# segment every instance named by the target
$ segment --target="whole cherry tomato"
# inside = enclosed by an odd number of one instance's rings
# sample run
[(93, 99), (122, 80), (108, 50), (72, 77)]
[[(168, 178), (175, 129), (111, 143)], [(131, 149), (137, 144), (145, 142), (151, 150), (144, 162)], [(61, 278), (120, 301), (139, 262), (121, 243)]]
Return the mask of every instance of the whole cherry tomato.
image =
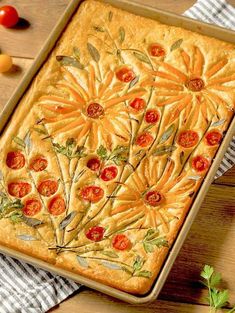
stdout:
[(4, 6), (0, 8), (0, 24), (4, 26), (5, 27), (9, 28), (14, 26), (18, 23), (19, 19), (19, 16), (15, 8), (11, 6)]

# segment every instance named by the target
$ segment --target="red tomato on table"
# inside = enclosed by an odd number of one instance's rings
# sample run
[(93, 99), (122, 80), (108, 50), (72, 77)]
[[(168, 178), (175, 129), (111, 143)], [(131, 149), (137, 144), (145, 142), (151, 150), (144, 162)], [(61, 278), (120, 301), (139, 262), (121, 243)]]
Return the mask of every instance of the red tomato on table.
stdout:
[(18, 22), (19, 20), (19, 16), (15, 8), (11, 6), (4, 6), (0, 8), (0, 24), (8, 28), (15, 26)]

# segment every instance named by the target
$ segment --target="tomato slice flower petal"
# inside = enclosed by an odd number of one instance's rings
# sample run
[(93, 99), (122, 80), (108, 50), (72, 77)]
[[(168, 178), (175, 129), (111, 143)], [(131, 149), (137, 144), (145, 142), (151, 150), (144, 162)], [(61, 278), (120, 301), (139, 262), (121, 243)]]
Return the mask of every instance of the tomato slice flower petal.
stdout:
[(199, 156), (195, 156), (192, 160), (192, 164), (191, 162), (193, 168), (198, 172), (203, 172), (207, 170), (208, 170), (208, 169), (210, 165), (210, 163), (208, 159), (200, 155), (197, 155)]
[(22, 198), (31, 192), (31, 188), (32, 189), (30, 184), (26, 182), (13, 182), (9, 184), (8, 185), (8, 193), (12, 196), (18, 198)]
[(41, 211), (42, 205), (40, 201), (36, 199), (30, 199), (26, 201), (24, 206), (22, 210), (24, 215), (29, 216), (33, 216), (37, 214)]
[(118, 170), (116, 166), (111, 166), (104, 168), (102, 172), (101, 171), (101, 176), (100, 176), (102, 180), (107, 181), (113, 180), (113, 179), (117, 177), (118, 174)]
[(66, 208), (66, 205), (64, 199), (60, 196), (54, 196), (49, 203), (48, 208), (49, 213), (52, 215), (56, 216), (60, 215), (65, 212)]
[(94, 226), (90, 228), (85, 234), (88, 239), (95, 242), (101, 241), (104, 238), (105, 228), (100, 226)]
[(92, 203), (96, 203), (100, 201), (103, 198), (104, 194), (104, 190), (100, 187), (93, 185), (91, 186), (86, 186), (81, 189), (80, 193), (81, 197), (83, 200), (88, 201)]
[(6, 163), (8, 167), (14, 170), (17, 170), (23, 168), (25, 165), (25, 158), (21, 151), (12, 151), (8, 153), (6, 159)]
[(127, 250), (131, 248), (131, 242), (129, 238), (124, 234), (118, 234), (114, 236), (112, 240), (112, 246), (117, 250), (124, 251), (122, 250)]
[(58, 182), (54, 180), (44, 180), (46, 181), (42, 181), (38, 186), (38, 192), (42, 195), (46, 197), (49, 197), (56, 193), (58, 189)]
[(222, 134), (219, 131), (215, 130), (211, 130), (213, 131), (208, 132), (205, 137), (206, 141), (206, 142), (209, 146), (213, 146), (217, 145), (221, 142), (222, 138)]
[(195, 146), (198, 142), (199, 141), (199, 137), (198, 133), (192, 130), (186, 130), (181, 132), (180, 133), (178, 137), (177, 142), (177, 143), (184, 148), (191, 148)]

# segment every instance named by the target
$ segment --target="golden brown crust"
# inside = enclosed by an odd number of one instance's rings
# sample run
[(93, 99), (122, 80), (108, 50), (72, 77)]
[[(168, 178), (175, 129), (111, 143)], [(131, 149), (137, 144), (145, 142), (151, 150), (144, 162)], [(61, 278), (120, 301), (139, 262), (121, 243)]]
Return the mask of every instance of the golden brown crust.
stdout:
[[(98, 1), (88, 0), (82, 4), (49, 57), (18, 106), (0, 140), (0, 151), (2, 155), (0, 179), (0, 243), (4, 245), (54, 264), (58, 268), (63, 268), (133, 294), (144, 294), (148, 292), (159, 273), (170, 248), (175, 239), (218, 148), (219, 143), (231, 120), (235, 101), (234, 82), (235, 53), (233, 45), (176, 27), (166, 26), (155, 21), (131, 14)], [(92, 159), (96, 159), (92, 166), (87, 163)]]

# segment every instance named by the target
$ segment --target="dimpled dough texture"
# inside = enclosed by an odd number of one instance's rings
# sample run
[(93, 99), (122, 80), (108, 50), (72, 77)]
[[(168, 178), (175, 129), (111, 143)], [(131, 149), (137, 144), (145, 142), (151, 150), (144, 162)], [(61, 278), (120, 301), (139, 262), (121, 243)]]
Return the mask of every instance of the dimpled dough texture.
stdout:
[(136, 294), (143, 294), (149, 291), (180, 228), (195, 196), (206, 174), (233, 115), (235, 99), (235, 50), (233, 45), (179, 28), (163, 25), (155, 21), (134, 15), (97, 1), (89, 0), (81, 5), (45, 64), (22, 99), (0, 141), (1, 158), (0, 165), (0, 243), (53, 264), (58, 268), (62, 268), (125, 291)]

